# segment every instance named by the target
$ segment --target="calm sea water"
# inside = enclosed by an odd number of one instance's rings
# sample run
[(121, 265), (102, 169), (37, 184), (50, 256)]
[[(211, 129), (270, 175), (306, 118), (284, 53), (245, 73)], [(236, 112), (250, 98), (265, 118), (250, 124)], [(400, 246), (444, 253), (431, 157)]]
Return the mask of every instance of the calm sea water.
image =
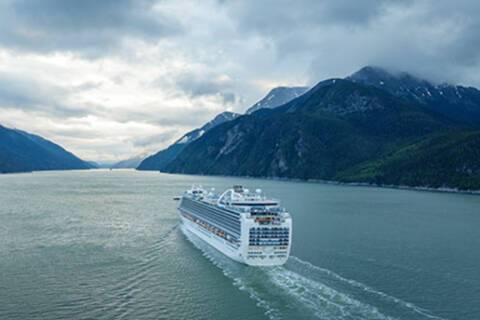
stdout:
[[(0, 319), (340, 319), (480, 319), (480, 196), (261, 180), (171, 175), (148, 172), (98, 170), (0, 175)], [(173, 199), (193, 182), (221, 190), (235, 184), (263, 188), (267, 194), (281, 199), (292, 214), (294, 221), (292, 256), (285, 266), (265, 269), (242, 266), (227, 259), (198, 240), (183, 235)]]

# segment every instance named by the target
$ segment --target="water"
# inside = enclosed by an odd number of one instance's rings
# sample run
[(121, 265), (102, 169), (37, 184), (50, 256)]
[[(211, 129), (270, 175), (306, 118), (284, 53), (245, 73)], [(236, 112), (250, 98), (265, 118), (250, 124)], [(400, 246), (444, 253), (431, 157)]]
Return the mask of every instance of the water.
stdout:
[[(480, 319), (480, 196), (261, 180), (171, 175), (148, 172), (98, 170), (81, 172), (52, 172), (0, 175), (0, 319), (298, 319)], [(294, 221), (292, 256), (285, 266), (265, 269), (242, 266), (226, 258), (191, 235), (182, 231), (173, 199), (194, 182), (221, 190), (235, 184), (263, 188), (269, 195), (279, 198), (292, 213)]]

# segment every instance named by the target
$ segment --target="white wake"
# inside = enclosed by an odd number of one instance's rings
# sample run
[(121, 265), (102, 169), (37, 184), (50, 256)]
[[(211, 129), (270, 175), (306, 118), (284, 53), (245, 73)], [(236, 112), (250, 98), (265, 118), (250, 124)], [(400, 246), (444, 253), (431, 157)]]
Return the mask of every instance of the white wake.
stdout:
[[(256, 301), (257, 305), (265, 310), (265, 314), (271, 319), (314, 319), (337, 320), (383, 320), (406, 319), (429, 319), (444, 320), (413, 304), (394, 297), (353, 280), (347, 279), (329, 270), (317, 266), (293, 256), (289, 260), (285, 266), (264, 268), (244, 266), (229, 259), (187, 230), (183, 228), (182, 229), (188, 240), (201, 250), (204, 255), (228, 277), (232, 280), (234, 285), (243, 291), (247, 292), (252, 299)], [(389, 315), (371, 303), (367, 303), (354, 295), (353, 291), (361, 291), (383, 304), (388, 306), (392, 305), (402, 313), (401, 317)]]

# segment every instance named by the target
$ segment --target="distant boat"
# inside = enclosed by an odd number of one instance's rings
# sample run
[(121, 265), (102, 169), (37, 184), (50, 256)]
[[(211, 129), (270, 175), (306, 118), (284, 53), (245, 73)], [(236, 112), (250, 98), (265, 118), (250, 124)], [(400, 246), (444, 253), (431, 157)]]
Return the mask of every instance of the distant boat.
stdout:
[(183, 224), (187, 231), (191, 232), (210, 245), (235, 261), (254, 266), (271, 266), (284, 264), (287, 260), (290, 253), (292, 234), (292, 220), (289, 213), (279, 205), (279, 201), (263, 197), (261, 189), (251, 192), (241, 186), (235, 186), (219, 195), (198, 186), (193, 186), (183, 194), (178, 207)]

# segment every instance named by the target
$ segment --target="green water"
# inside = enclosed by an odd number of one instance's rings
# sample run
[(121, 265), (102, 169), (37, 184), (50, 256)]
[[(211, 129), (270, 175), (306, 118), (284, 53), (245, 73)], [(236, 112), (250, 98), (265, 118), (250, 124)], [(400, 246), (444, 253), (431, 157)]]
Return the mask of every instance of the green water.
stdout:
[[(480, 319), (480, 196), (248, 179), (170, 175), (148, 172), (98, 170), (0, 175), (0, 319), (328, 319)], [(227, 259), (198, 240), (182, 232), (173, 199), (194, 182), (221, 190), (235, 184), (262, 188), (268, 195), (281, 199), (294, 218), (292, 257), (285, 266), (265, 269), (242, 266)]]

